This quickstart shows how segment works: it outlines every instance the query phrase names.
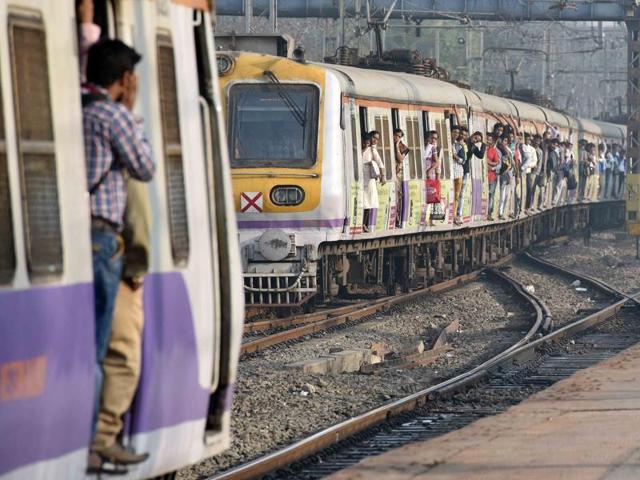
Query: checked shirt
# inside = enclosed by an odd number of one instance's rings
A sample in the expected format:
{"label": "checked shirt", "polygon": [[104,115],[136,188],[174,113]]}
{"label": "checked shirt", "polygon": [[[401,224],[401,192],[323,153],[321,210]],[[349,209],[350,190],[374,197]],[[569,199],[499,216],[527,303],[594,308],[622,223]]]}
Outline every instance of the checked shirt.
{"label": "checked shirt", "polygon": [[84,101],[83,111],[83,126],[88,188],[90,194],[91,216],[109,221],[115,225],[118,231],[122,231],[127,194],[126,190],[125,171],[137,180],[150,181],[155,173],[155,165],[150,146],[142,127],[127,108],[120,103],[113,101],[105,90],[92,84],[87,87],[91,97],[91,102]]}

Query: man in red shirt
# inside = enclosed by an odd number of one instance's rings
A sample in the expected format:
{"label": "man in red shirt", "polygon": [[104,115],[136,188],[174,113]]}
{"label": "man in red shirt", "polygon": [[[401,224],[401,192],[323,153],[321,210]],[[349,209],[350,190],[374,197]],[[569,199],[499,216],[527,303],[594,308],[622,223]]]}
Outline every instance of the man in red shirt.
{"label": "man in red shirt", "polygon": [[488,170],[489,193],[488,204],[488,213],[487,220],[492,221],[494,217],[492,217],[494,206],[495,192],[497,184],[497,177],[496,170],[499,169],[501,162],[501,154],[495,145],[496,139],[496,135],[493,133],[487,133],[487,143],[486,158]]}

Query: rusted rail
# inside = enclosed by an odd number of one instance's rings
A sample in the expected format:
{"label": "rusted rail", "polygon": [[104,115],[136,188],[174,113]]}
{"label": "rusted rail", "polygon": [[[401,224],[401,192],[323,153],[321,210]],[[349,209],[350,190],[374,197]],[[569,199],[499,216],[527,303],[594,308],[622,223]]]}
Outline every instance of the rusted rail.
{"label": "rusted rail", "polygon": [[[254,352],[319,332],[357,320],[387,309],[392,306],[406,302],[419,297],[427,293],[437,293],[477,279],[485,269],[480,269],[427,287],[403,294],[355,304],[312,314],[283,319],[281,323],[275,323],[279,320],[266,321],[272,325],[287,326],[293,325],[295,327],[243,343],[240,350],[242,355]],[[491,265],[496,266],[501,266],[514,259],[513,255],[508,255]]]}
{"label": "rusted rail", "polygon": [[[378,424],[393,416],[419,408],[431,399],[459,391],[489,374],[492,370],[509,362],[524,362],[531,358],[535,349],[551,342],[557,342],[607,320],[617,314],[629,301],[626,297],[592,314],[564,326],[532,342],[533,336],[543,328],[548,310],[540,300],[525,290],[523,285],[500,272],[493,270],[490,272],[508,282],[516,292],[531,304],[536,313],[536,319],[526,335],[511,347],[471,370],[438,384],[325,429],[282,449],[235,468],[209,478],[209,480],[238,480],[253,479],[309,456],[352,435]],[[557,271],[585,281],[597,279],[553,265]],[[640,292],[629,296],[634,302],[638,302]],[[616,299],[618,294],[612,289],[607,293]]]}

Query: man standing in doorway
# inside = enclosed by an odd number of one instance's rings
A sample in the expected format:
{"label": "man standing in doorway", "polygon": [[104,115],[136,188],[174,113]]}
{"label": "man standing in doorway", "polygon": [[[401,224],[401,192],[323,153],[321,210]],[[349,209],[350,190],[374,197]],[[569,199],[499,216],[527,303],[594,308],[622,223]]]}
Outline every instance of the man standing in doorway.
{"label": "man standing in doorway", "polygon": [[[93,431],[95,427],[103,380],[103,364],[111,332],[113,311],[123,266],[123,219],[127,198],[125,174],[142,181],[150,181],[155,173],[155,165],[150,147],[140,121],[134,117],[133,111],[138,91],[138,78],[134,70],[142,56],[119,40],[106,40],[91,47],[88,60],[86,93],[83,97],[83,124],[88,187],[90,199],[96,327],[96,386]],[[95,463],[95,458],[90,457],[90,469]]]}

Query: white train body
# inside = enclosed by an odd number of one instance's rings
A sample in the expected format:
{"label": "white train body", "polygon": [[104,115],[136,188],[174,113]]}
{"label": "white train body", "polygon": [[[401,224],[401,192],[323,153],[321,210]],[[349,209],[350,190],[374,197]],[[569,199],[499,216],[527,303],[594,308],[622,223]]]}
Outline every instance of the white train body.
{"label": "white train body", "polygon": [[[0,237],[0,429],[0,479],[83,479],[85,474],[91,434],[94,384],[95,345],[89,200],[86,181],[75,8],[72,0],[12,0],[0,2]],[[223,451],[230,445],[230,412],[243,320],[243,306],[236,227],[228,179],[230,174],[219,97],[210,13],[193,7],[207,2],[156,0],[96,0],[96,12],[102,11],[103,34],[124,40],[144,55],[139,67],[140,89],[136,113],[143,118],[157,164],[157,174],[147,188],[152,208],[150,271],[145,280],[142,372],[136,398],[126,420],[125,440],[139,452],[150,452],[150,460],[129,469],[126,479],[149,478],[172,471]],[[214,91],[202,90],[207,83]]]}
{"label": "white train body", "polygon": [[[326,294],[348,284],[346,270],[363,260],[352,255],[373,249],[372,242],[383,242],[379,248],[392,247],[395,238],[406,239],[417,234],[487,226],[488,183],[485,161],[472,160],[470,185],[464,200],[462,226],[453,225],[453,192],[450,126],[457,123],[485,134],[498,122],[510,124],[519,131],[542,134],[550,123],[558,128],[563,139],[572,139],[576,164],[578,140],[625,144],[625,127],[574,118],[537,106],[460,88],[452,84],[415,75],[335,65],[300,63],[284,58],[252,53],[224,52],[226,69],[221,74],[221,89],[227,100],[227,119],[234,190],[245,281],[245,298],[248,305],[277,307],[301,305],[318,293]],[[379,130],[382,138],[378,150],[386,165],[386,185],[378,184],[379,205],[373,232],[363,231],[363,169],[360,142],[362,132]],[[429,223],[432,205],[427,204],[424,167],[425,135],[430,129],[439,132],[442,150],[441,185],[445,220]],[[392,140],[393,127],[403,129],[410,152],[403,163],[403,221],[397,222],[396,176]],[[334,257],[342,252],[351,254],[344,265],[322,266],[323,249],[330,248]],[[557,205],[577,201],[566,193],[566,185]],[[547,188],[547,206],[551,208],[551,188]],[[591,201],[596,201],[596,189],[590,188]],[[512,210],[513,194],[507,209]]]}

